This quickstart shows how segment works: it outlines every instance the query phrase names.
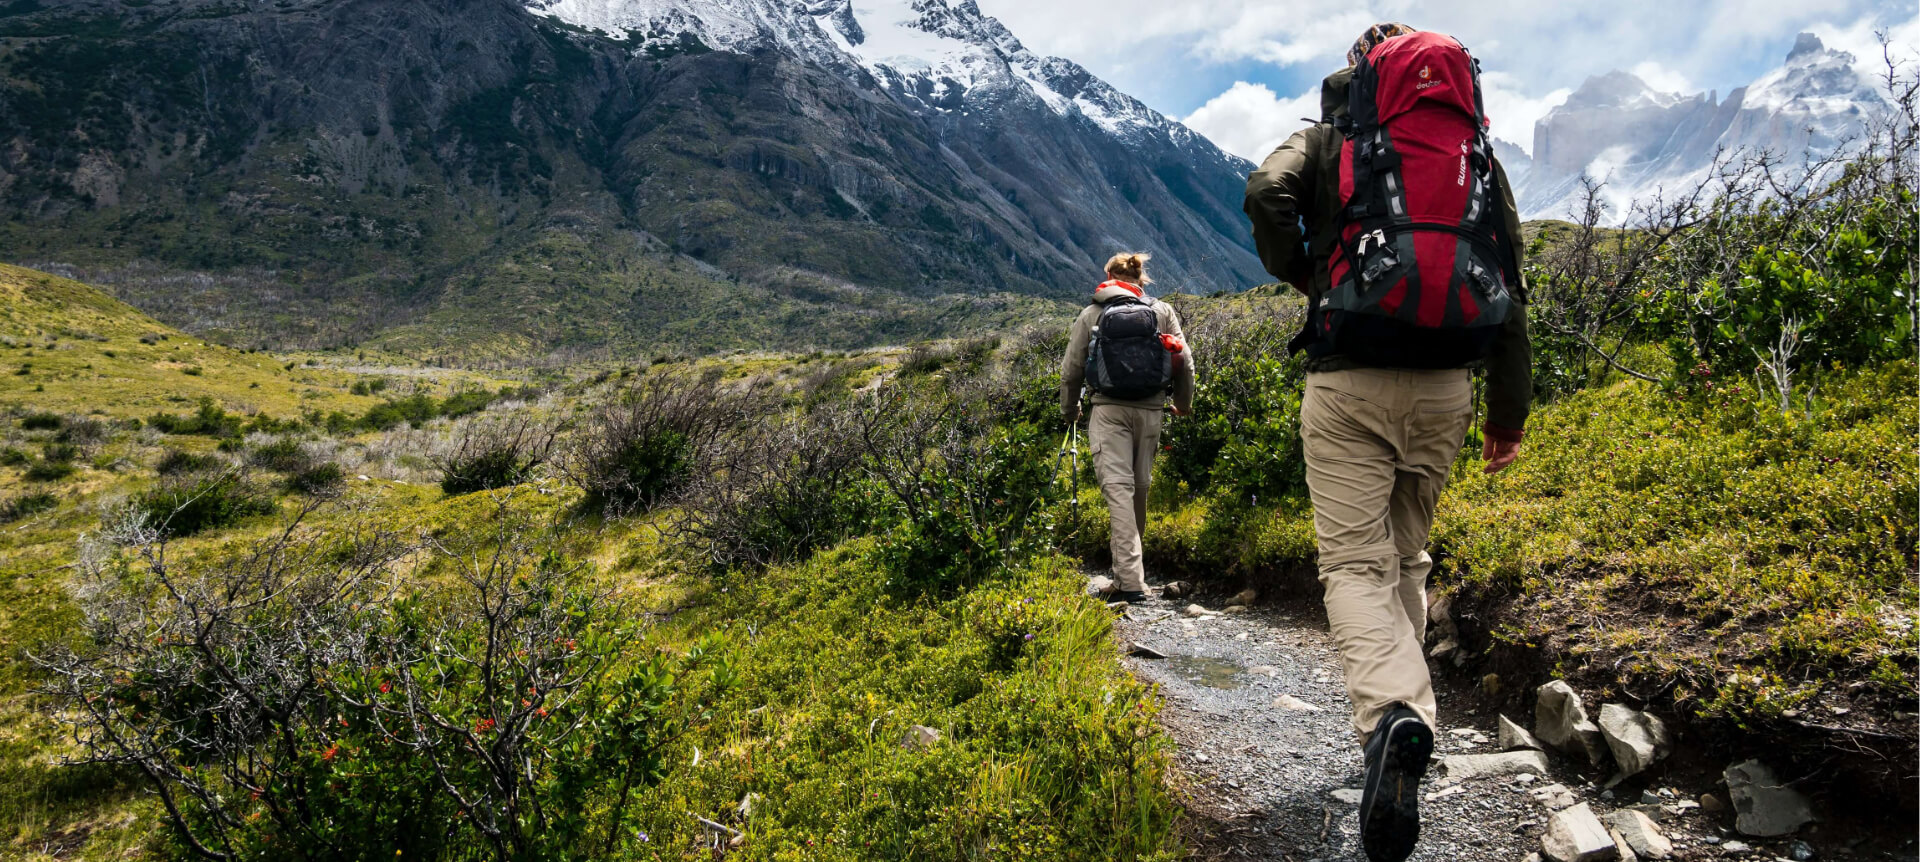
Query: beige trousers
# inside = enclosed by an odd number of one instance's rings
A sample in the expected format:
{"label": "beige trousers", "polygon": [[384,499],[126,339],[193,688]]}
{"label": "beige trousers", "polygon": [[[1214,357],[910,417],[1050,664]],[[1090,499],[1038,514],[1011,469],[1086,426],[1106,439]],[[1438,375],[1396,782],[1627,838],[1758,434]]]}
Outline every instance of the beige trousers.
{"label": "beige trousers", "polygon": [[1095,470],[1110,514],[1110,544],[1114,573],[1119,590],[1145,590],[1142,542],[1153,461],[1158,448],[1163,416],[1160,410],[1108,404],[1094,404],[1089,417],[1089,437]]}
{"label": "beige trousers", "polygon": [[1465,370],[1424,371],[1358,369],[1308,374],[1301,412],[1302,438],[1317,533],[1319,570],[1331,632],[1341,653],[1355,728],[1364,739],[1396,703],[1410,707],[1434,727],[1436,705],[1423,648],[1426,618],[1425,585],[1433,561],[1425,549],[1435,507],[1472,418],[1470,373]]}

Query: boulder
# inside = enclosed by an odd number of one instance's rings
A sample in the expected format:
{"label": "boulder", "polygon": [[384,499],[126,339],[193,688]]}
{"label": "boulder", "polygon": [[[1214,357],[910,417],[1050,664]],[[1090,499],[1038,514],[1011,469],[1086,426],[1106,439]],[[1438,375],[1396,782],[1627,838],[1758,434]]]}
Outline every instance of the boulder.
{"label": "boulder", "polygon": [[1504,751],[1509,751],[1522,749],[1544,751],[1545,745],[1531,733],[1503,715],[1499,715],[1497,735],[1499,747]]}
{"label": "boulder", "polygon": [[1628,809],[1612,812],[1607,819],[1607,824],[1622,837],[1637,856],[1649,859],[1665,859],[1672,855],[1673,845],[1660,831],[1652,819],[1640,811]]}
{"label": "boulder", "polygon": [[1616,852],[1616,859],[1620,862],[1638,862],[1639,857],[1631,848],[1618,830],[1609,829],[1609,835],[1614,843]]}
{"label": "boulder", "polygon": [[1479,777],[1509,775],[1524,773],[1545,774],[1548,769],[1547,757],[1539,751],[1517,751],[1491,754],[1451,755],[1442,758],[1441,763],[1447,770],[1449,778],[1461,781]]}
{"label": "boulder", "polygon": [[941,734],[934,728],[918,725],[913,725],[908,729],[901,742],[902,747],[911,750],[923,750],[930,747],[941,739]]}
{"label": "boulder", "polygon": [[1191,594],[1193,587],[1189,582],[1182,580],[1176,580],[1164,586],[1161,590],[1161,597],[1168,599],[1177,599]]}
{"label": "boulder", "polygon": [[1760,837],[1787,836],[1814,819],[1809,802],[1802,794],[1778,780],[1770,769],[1758,760],[1750,760],[1726,768],[1725,775],[1733,808],[1736,814],[1736,829],[1743,834]]}
{"label": "boulder", "polygon": [[1258,592],[1250,587],[1241,591],[1234,596],[1230,603],[1231,605],[1250,606],[1254,604],[1258,597]]}
{"label": "boulder", "polygon": [[1113,592],[1117,586],[1113,578],[1103,575],[1097,575],[1089,578],[1087,590],[1092,596],[1105,596]]}
{"label": "boulder", "polygon": [[1618,859],[1617,847],[1611,836],[1585,802],[1555,813],[1549,820],[1547,830],[1542,839],[1542,851],[1548,858],[1561,862],[1611,862]]}
{"label": "boulder", "polygon": [[1616,703],[1602,706],[1598,724],[1602,735],[1623,777],[1638,774],[1671,752],[1671,740],[1665,725],[1658,717]]}
{"label": "boulder", "polygon": [[1586,756],[1595,766],[1602,762],[1606,749],[1599,727],[1589,719],[1579,696],[1565,681],[1555,680],[1540,687],[1537,698],[1534,733],[1543,742],[1566,753]]}

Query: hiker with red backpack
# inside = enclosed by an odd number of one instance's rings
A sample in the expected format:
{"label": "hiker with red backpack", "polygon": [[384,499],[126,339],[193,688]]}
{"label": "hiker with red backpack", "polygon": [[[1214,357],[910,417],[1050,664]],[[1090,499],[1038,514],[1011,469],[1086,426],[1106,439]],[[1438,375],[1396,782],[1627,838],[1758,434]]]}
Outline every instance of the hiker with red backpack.
{"label": "hiker with red backpack", "polygon": [[1115,254],[1106,265],[1107,280],[1098,286],[1088,306],[1074,319],[1061,369],[1061,404],[1063,416],[1069,427],[1079,421],[1083,386],[1093,392],[1087,426],[1094,466],[1110,514],[1110,539],[1117,600],[1136,603],[1147,599],[1142,544],[1153,461],[1158,450],[1164,410],[1171,395],[1175,414],[1185,416],[1191,409],[1195,376],[1191,351],[1185,343],[1179,318],[1171,306],[1146,294],[1144,287],[1152,281],[1145,273],[1146,253]]}
{"label": "hiker with red backpack", "polygon": [[1476,60],[1454,39],[1395,23],[1372,26],[1348,52],[1349,67],[1326,77],[1322,90],[1323,120],[1289,138],[1250,176],[1245,205],[1265,269],[1308,295],[1307,322],[1290,347],[1309,356],[1300,423],[1329,626],[1340,651],[1367,770],[1359,821],[1368,859],[1402,861],[1412,853],[1419,834],[1418,787],[1432,753],[1436,703],[1424,655],[1426,577],[1434,562],[1425,550],[1436,503],[1474,417],[1471,368],[1486,369],[1485,473],[1497,472],[1516,460],[1532,392],[1518,216],[1504,172],[1492,155]]}

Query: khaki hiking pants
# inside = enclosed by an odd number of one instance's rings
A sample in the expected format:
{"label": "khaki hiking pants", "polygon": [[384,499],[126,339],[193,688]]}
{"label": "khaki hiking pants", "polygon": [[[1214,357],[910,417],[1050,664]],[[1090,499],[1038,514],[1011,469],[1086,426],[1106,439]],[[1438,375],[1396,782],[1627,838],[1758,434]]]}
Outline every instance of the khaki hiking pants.
{"label": "khaki hiking pants", "polygon": [[1153,460],[1158,449],[1162,423],[1161,410],[1095,403],[1089,415],[1089,436],[1094,466],[1110,515],[1110,547],[1118,590],[1145,590],[1142,541]]}
{"label": "khaki hiking pants", "polygon": [[1342,657],[1355,728],[1364,740],[1394,703],[1407,705],[1435,728],[1436,704],[1423,648],[1426,618],[1425,585],[1433,561],[1426,550],[1435,506],[1472,419],[1470,371],[1462,370],[1427,371],[1355,369],[1308,374],[1301,412],[1302,439],[1317,534],[1319,572],[1332,635]]}

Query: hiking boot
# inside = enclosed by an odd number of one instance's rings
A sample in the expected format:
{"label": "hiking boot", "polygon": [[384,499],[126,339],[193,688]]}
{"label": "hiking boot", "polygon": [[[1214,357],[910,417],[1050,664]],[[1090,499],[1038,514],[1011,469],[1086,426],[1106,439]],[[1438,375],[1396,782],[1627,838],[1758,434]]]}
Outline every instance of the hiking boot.
{"label": "hiking boot", "polygon": [[1427,770],[1433,747],[1432,731],[1413,710],[1400,706],[1389,711],[1381,720],[1365,746],[1366,778],[1360,810],[1360,829],[1363,847],[1370,862],[1402,862],[1412,854],[1419,836],[1418,800],[1421,780]]}
{"label": "hiking boot", "polygon": [[1109,595],[1109,600],[1115,602],[1122,602],[1130,604],[1140,604],[1146,602],[1150,597],[1147,592],[1139,590],[1117,590]]}

